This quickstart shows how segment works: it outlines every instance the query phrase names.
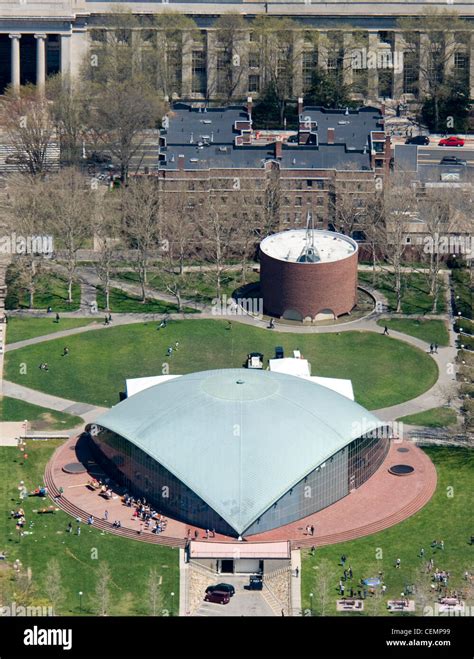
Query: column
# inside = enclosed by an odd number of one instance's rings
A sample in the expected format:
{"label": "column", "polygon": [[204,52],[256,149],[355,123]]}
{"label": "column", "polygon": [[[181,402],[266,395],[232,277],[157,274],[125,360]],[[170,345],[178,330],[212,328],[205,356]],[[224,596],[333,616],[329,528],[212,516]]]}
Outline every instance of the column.
{"label": "column", "polygon": [[326,71],[328,67],[328,37],[327,32],[319,31],[318,38],[318,67]]}
{"label": "column", "polygon": [[71,72],[71,48],[72,34],[66,34],[60,36],[60,44],[61,52],[60,50],[61,66],[61,74],[65,80],[70,76]]}
{"label": "column", "polygon": [[46,76],[46,34],[35,34],[35,38],[37,41],[37,50],[36,73],[36,85],[39,90],[43,90],[44,88]]}
{"label": "column", "polygon": [[[444,34],[445,44],[447,51],[447,56],[445,60],[444,67],[444,76],[446,77],[452,75],[454,71],[455,65],[455,54],[456,50],[455,45],[455,34],[452,32],[447,32],[447,30]],[[462,44],[459,44],[459,51],[463,50]]]}
{"label": "column", "polygon": [[183,31],[182,57],[181,84],[181,93],[182,97],[186,98],[190,96],[192,92],[192,60],[193,38],[191,33]]}
{"label": "column", "polygon": [[369,32],[368,38],[369,50],[367,59],[368,65],[368,97],[373,101],[377,101],[378,97],[378,79],[377,58],[379,43],[378,32]]}
{"label": "column", "polygon": [[[207,30],[206,35],[206,57],[207,79],[207,90],[206,94],[208,99],[212,99],[218,94],[223,92],[225,90],[218,90],[218,84],[217,80],[218,76],[217,67],[218,63],[217,44],[217,34],[212,30]],[[227,74],[225,70],[223,75]],[[232,67],[232,61],[230,65]]]}
{"label": "column", "polygon": [[295,97],[299,97],[303,95],[303,63],[304,41],[304,36],[302,31],[295,31],[293,39],[293,60],[292,83],[292,95]]}
{"label": "column", "polygon": [[419,78],[419,94],[423,96],[427,94],[429,90],[429,86],[427,78],[427,74],[430,62],[429,63],[430,53],[430,36],[426,33],[420,33],[420,45],[419,54],[420,64],[419,71],[420,69]]}
{"label": "column", "polygon": [[405,48],[403,36],[400,32],[396,31],[394,34],[393,59],[394,65],[393,92],[393,98],[398,101],[400,101],[403,94],[403,86],[404,74],[403,70],[404,66],[404,48]]}
{"label": "column", "polygon": [[11,84],[14,89],[18,89],[20,85],[20,42],[21,34],[10,34],[9,36],[11,40]]}

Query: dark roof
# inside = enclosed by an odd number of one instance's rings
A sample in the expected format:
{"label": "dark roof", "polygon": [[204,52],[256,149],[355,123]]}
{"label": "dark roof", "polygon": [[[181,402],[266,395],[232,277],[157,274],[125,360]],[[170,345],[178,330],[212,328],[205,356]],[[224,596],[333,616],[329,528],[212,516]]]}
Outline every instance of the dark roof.
{"label": "dark roof", "polygon": [[[168,128],[161,131],[167,145],[160,150],[166,157],[166,161],[160,162],[159,169],[174,170],[178,169],[178,156],[184,155],[184,169],[227,169],[262,168],[267,160],[276,160],[274,143],[235,146],[235,139],[241,132],[235,128],[236,122],[251,121],[245,107],[236,106],[224,108],[201,109],[182,103],[174,104],[169,116]],[[336,143],[329,145],[321,136],[319,146],[283,143],[280,161],[282,169],[370,169],[370,153],[366,146],[370,131],[380,130],[381,113],[372,107],[346,113],[345,109],[332,111],[321,108],[305,108],[302,117],[306,112],[322,126],[326,137],[326,127],[336,127]],[[337,119],[351,123],[338,126]]]}

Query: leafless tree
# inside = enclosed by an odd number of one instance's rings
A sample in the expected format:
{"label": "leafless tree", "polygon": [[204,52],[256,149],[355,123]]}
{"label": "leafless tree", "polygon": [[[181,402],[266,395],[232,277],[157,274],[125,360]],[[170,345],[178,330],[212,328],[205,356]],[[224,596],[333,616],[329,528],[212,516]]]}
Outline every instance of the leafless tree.
{"label": "leafless tree", "polygon": [[246,54],[246,43],[243,38],[249,28],[245,20],[240,14],[223,14],[214,23],[216,43],[216,60],[214,64],[216,72],[214,84],[214,89],[210,88],[210,94],[221,96],[227,103],[234,97],[247,70],[242,61]]}
{"label": "leafless tree", "polygon": [[72,287],[77,268],[78,252],[86,246],[87,240],[92,237],[92,229],[97,208],[97,191],[91,186],[89,181],[74,168],[70,167],[62,170],[57,174],[48,178],[45,185],[45,195],[44,200],[47,216],[47,225],[55,238],[55,244],[62,248],[62,252],[64,256],[68,285],[68,303],[72,303]]}
{"label": "leafless tree", "polygon": [[52,161],[51,149],[56,138],[55,125],[51,114],[49,102],[43,94],[39,95],[34,85],[26,85],[17,90],[10,87],[0,101],[0,126],[3,130],[12,161],[21,171],[34,175],[43,175],[51,169]]}
{"label": "leafless tree", "polygon": [[108,616],[110,609],[110,591],[111,573],[108,564],[105,562],[101,562],[97,570],[97,578],[95,592],[94,605],[98,616]]}
{"label": "leafless tree", "polygon": [[54,613],[57,614],[65,599],[65,595],[60,564],[56,558],[52,558],[47,564],[44,579],[44,590],[53,607]]}
{"label": "leafless tree", "polygon": [[146,289],[149,264],[153,254],[159,248],[163,229],[162,216],[162,193],[159,179],[148,177],[133,177],[122,191],[121,205],[122,217],[122,230],[124,239],[135,252],[135,257],[132,265],[138,277],[141,289],[142,302],[146,302]]}
{"label": "leafless tree", "polygon": [[327,615],[328,609],[335,600],[336,596],[337,576],[336,571],[332,563],[326,559],[322,559],[319,563],[314,588],[314,605],[316,610],[316,614],[323,617]]}
{"label": "leafless tree", "polygon": [[97,197],[101,203],[96,210],[94,228],[94,248],[96,257],[95,266],[97,275],[102,285],[105,297],[105,309],[110,311],[110,297],[111,281],[113,268],[118,259],[118,251],[121,246],[121,219],[119,210],[114,203],[114,199],[109,201]]}
{"label": "leafless tree", "polygon": [[86,109],[86,93],[81,80],[72,81],[70,77],[58,75],[48,78],[46,85],[46,97],[49,101],[51,114],[59,141],[61,152],[61,163],[71,165],[77,165],[82,159],[82,144],[86,137],[88,116]]}
{"label": "leafless tree", "polygon": [[147,586],[148,588],[149,610],[151,616],[157,616],[160,609],[162,605],[163,598],[162,597],[162,591],[160,583],[160,578],[158,574],[157,569],[153,567],[154,568],[150,568]]}

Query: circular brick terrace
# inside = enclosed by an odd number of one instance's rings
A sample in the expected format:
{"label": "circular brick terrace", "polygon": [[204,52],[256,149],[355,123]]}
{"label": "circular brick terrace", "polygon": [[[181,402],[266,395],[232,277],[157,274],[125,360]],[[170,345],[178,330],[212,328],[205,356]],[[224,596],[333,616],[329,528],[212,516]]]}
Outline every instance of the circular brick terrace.
{"label": "circular brick terrace", "polygon": [[[400,522],[419,511],[431,498],[436,488],[437,478],[435,467],[426,454],[412,443],[394,439],[383,463],[377,472],[360,487],[341,500],[319,512],[292,523],[264,533],[247,536],[246,541],[268,541],[291,540],[293,548],[327,545],[354,539],[375,533]],[[121,499],[123,489],[110,483],[114,497],[108,501],[86,485],[91,478],[106,478],[105,474],[92,456],[87,442],[77,437],[66,442],[57,449],[46,467],[45,482],[51,497],[55,499],[57,505],[72,516],[81,518],[83,524],[91,513],[94,517],[94,527],[119,535],[143,541],[177,547],[186,545],[188,529],[193,540],[197,531],[199,540],[206,539],[206,530],[169,518],[166,531],[158,535],[151,533],[138,518],[132,517],[133,509],[123,505]],[[415,472],[403,478],[389,473],[389,468],[397,461],[397,451],[400,447],[406,449],[403,455],[404,463],[413,467]],[[64,466],[75,458],[87,467],[87,473],[69,474],[63,471]],[[208,541],[235,541],[235,539],[217,534]],[[306,534],[306,527],[311,525],[315,527],[314,536]],[[115,520],[120,520],[122,527],[118,530],[112,525]],[[108,522],[104,518],[104,510],[108,510]],[[59,487],[64,490],[59,497]]]}

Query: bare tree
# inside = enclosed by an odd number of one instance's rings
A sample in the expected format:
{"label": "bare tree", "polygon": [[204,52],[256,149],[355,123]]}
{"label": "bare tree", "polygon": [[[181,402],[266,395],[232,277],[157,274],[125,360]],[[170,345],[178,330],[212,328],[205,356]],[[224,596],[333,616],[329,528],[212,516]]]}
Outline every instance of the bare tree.
{"label": "bare tree", "polygon": [[44,590],[53,607],[54,613],[57,614],[65,599],[65,595],[60,564],[56,558],[52,558],[47,564],[44,580]]}
{"label": "bare tree", "polygon": [[137,177],[130,180],[128,186],[123,189],[121,201],[122,215],[122,230],[124,239],[135,252],[135,257],[132,265],[138,277],[141,289],[142,302],[146,302],[146,289],[150,259],[159,247],[162,233],[162,193],[159,179],[145,177]]}
{"label": "bare tree", "polygon": [[336,595],[337,576],[336,571],[332,563],[326,559],[322,559],[319,564],[314,589],[314,595],[316,614],[323,617],[327,615],[328,608],[335,601]]}
{"label": "bare tree", "polygon": [[45,201],[47,217],[47,224],[55,237],[55,241],[58,246],[62,247],[67,275],[68,289],[68,303],[72,303],[72,287],[77,267],[79,250],[84,248],[87,240],[91,238],[92,234],[93,219],[97,209],[97,192],[92,188],[87,180],[75,168],[65,168],[58,174],[50,177],[45,184]]}
{"label": "bare tree", "polygon": [[55,126],[51,113],[49,103],[45,96],[38,94],[35,86],[27,85],[17,90],[10,87],[0,101],[0,125],[4,132],[7,145],[11,153],[10,157],[21,171],[34,175],[44,175],[51,167],[51,150],[55,137]]}
{"label": "bare tree", "polygon": [[150,568],[147,586],[148,588],[149,610],[151,616],[157,616],[158,612],[162,605],[163,598],[162,597],[162,591],[160,583],[160,578],[155,567]]}
{"label": "bare tree", "polygon": [[58,75],[48,78],[46,85],[46,97],[49,101],[51,114],[59,141],[61,152],[61,163],[69,165],[79,164],[82,156],[82,143],[86,136],[88,116],[86,110],[86,94],[81,80],[72,81],[70,77]]}
{"label": "bare tree", "polygon": [[95,266],[97,275],[102,285],[105,297],[105,310],[110,311],[110,297],[111,281],[113,268],[117,260],[117,252],[120,248],[121,242],[121,221],[119,209],[115,208],[112,202],[106,205],[105,200],[101,200],[102,202],[95,215],[94,234],[94,248],[96,257]]}
{"label": "bare tree", "polygon": [[216,60],[214,64],[216,70],[215,83],[215,89],[210,89],[210,95],[217,95],[223,97],[227,103],[234,97],[247,70],[241,59],[245,57],[246,43],[243,38],[249,28],[245,20],[240,14],[223,14],[214,23],[216,42]]}
{"label": "bare tree", "polygon": [[17,255],[15,259],[15,265],[19,274],[18,283],[28,291],[30,308],[34,308],[34,301],[39,277],[44,269],[44,255],[34,249],[37,237],[42,245],[42,237],[46,224],[44,197],[44,181],[37,177],[25,174],[18,174],[11,177],[8,182],[8,194],[11,214],[9,221],[11,228],[20,236],[30,239],[32,249]]}
{"label": "bare tree", "polygon": [[403,289],[403,259],[409,244],[410,224],[413,220],[416,207],[415,191],[409,178],[404,173],[392,175],[391,184],[385,189],[384,200],[384,210],[387,241],[384,255],[392,270],[394,278],[394,288],[396,296],[396,312],[400,314]]}
{"label": "bare tree", "polygon": [[416,63],[419,73],[419,81],[418,90],[422,98],[432,98],[434,108],[434,122],[436,130],[446,130],[447,126],[442,126],[440,119],[440,100],[445,90],[446,72],[449,64],[460,47],[460,38],[467,39],[470,32],[469,25],[454,12],[434,10],[420,16],[400,19],[398,23],[403,35],[405,58],[409,58]]}
{"label": "bare tree", "polygon": [[109,567],[106,562],[101,562],[97,570],[97,577],[94,602],[96,613],[101,616],[108,616],[110,609],[110,589],[111,575]]}

